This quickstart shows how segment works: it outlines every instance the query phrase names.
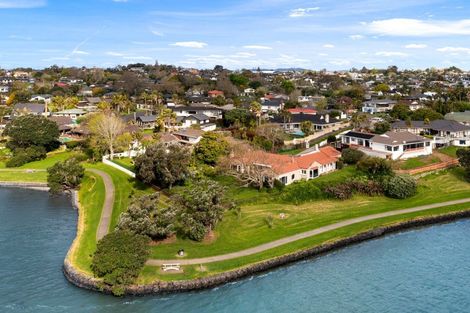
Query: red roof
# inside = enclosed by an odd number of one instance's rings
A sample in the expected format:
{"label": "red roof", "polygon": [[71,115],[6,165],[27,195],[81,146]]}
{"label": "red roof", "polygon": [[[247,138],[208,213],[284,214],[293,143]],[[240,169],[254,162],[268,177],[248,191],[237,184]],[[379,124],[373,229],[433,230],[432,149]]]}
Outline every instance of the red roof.
{"label": "red roof", "polygon": [[318,152],[314,152],[310,154],[299,156],[292,156],[269,153],[259,150],[256,151],[256,157],[259,161],[259,163],[271,166],[274,171],[279,175],[303,169],[316,168],[319,166],[314,166],[314,162],[320,165],[325,165],[337,162],[341,153],[332,147],[328,146],[320,149]]}
{"label": "red roof", "polygon": [[215,95],[213,96],[220,95],[224,95],[224,92],[222,91],[216,90],[212,90],[208,92],[208,95]]}
{"label": "red roof", "polygon": [[315,114],[318,112],[314,109],[300,108],[292,108],[287,110],[292,114],[301,114],[299,113],[308,114]]}

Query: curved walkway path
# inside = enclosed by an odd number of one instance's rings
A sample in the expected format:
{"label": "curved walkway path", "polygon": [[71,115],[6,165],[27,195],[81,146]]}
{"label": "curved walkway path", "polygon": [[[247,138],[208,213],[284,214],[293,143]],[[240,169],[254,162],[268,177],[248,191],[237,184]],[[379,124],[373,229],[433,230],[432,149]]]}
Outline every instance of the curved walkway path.
{"label": "curved walkway path", "polygon": [[284,245],[295,241],[303,239],[347,226],[366,221],[393,216],[409,213],[418,212],[446,206],[468,203],[470,202],[470,198],[420,206],[411,208],[385,212],[346,220],[301,233],[251,248],[227,254],[209,257],[193,259],[185,259],[163,260],[151,259],[147,261],[146,265],[158,266],[166,264],[178,263],[182,265],[197,265],[207,263],[223,261],[251,255]]}
{"label": "curved walkway path", "polygon": [[86,169],[89,171],[100,176],[103,180],[105,188],[105,199],[101,215],[100,220],[96,234],[96,239],[97,241],[103,238],[108,232],[111,220],[113,210],[115,194],[115,190],[113,182],[110,176],[106,173],[100,170],[94,169]]}

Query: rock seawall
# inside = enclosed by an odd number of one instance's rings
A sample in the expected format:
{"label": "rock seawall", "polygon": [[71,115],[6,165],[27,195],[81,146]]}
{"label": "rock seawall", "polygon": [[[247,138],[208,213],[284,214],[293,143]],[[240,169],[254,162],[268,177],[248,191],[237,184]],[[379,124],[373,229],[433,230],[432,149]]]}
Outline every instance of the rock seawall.
{"label": "rock seawall", "polygon": [[[470,217],[470,210],[462,211],[434,216],[418,218],[388,226],[380,227],[329,243],[281,256],[237,269],[214,275],[207,277],[191,280],[166,282],[160,281],[146,285],[133,285],[126,288],[126,295],[143,295],[191,291],[205,289],[214,287],[249,276],[304,259],[317,256],[354,244],[395,232],[413,228],[456,220]],[[111,293],[110,288],[104,286],[100,281],[85,274],[74,268],[66,257],[63,268],[65,277],[73,284],[79,287],[91,290]]]}

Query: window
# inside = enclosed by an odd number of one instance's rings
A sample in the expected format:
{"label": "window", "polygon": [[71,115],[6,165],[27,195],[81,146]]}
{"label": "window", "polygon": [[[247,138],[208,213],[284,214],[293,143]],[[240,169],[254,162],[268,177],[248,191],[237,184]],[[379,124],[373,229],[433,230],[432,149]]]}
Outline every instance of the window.
{"label": "window", "polygon": [[398,151],[399,150],[399,146],[394,146],[393,149],[394,151]]}
{"label": "window", "polygon": [[460,140],[459,144],[461,145],[465,145],[466,143],[466,141],[464,140]]}
{"label": "window", "polygon": [[363,145],[364,143],[362,139],[358,139],[358,145]]}
{"label": "window", "polygon": [[305,175],[306,175],[307,170],[306,172],[306,170],[302,170],[302,174]]}
{"label": "window", "polygon": [[386,146],[386,150],[388,151],[392,151],[392,146]]}
{"label": "window", "polygon": [[[430,142],[426,142],[426,146],[429,147],[430,146]],[[463,141],[463,144],[465,144],[465,141]],[[462,140],[461,143],[462,145]]]}
{"label": "window", "polygon": [[287,184],[287,178],[288,177],[284,176],[282,178],[281,176],[281,181],[283,184]]}
{"label": "window", "polygon": [[291,179],[294,180],[295,178],[295,174],[292,174]]}

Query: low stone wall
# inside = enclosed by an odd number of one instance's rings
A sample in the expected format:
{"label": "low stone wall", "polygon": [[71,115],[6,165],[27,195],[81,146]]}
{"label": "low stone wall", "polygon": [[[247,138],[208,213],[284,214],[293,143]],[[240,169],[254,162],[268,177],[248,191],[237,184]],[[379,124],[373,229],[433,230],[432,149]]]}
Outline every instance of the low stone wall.
{"label": "low stone wall", "polygon": [[0,181],[0,187],[4,187],[21,188],[38,190],[47,191],[49,190],[47,183],[24,182],[8,182]]}
{"label": "low stone wall", "polygon": [[[160,281],[146,285],[135,285],[127,287],[126,292],[127,295],[143,295],[165,293],[184,292],[212,288],[233,281],[291,263],[297,261],[312,257],[314,257],[354,244],[395,232],[418,227],[470,217],[470,210],[465,210],[446,214],[415,219],[384,227],[380,227],[372,230],[360,233],[356,235],[312,248],[307,249],[250,265],[238,269],[207,277],[183,281],[174,281],[166,282]],[[111,293],[110,289],[102,285],[99,280],[89,277],[74,268],[67,260],[64,263],[64,274],[69,281],[79,287],[102,292]]]}

